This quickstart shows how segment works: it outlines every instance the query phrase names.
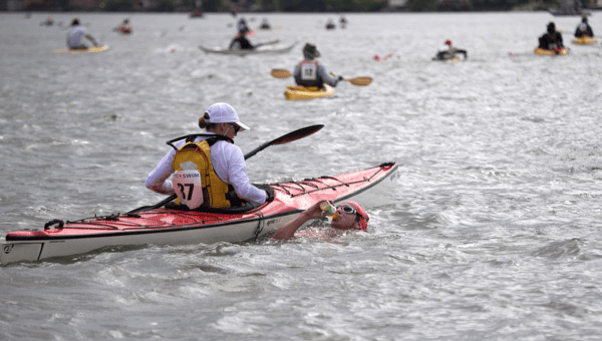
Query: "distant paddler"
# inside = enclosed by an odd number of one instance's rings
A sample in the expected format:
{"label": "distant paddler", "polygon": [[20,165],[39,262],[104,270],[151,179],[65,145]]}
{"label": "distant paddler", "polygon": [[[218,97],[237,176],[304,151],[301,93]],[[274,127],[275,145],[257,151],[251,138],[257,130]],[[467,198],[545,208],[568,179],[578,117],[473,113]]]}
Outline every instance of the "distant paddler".
{"label": "distant paddler", "polygon": [[54,24],[54,20],[52,15],[49,15],[46,20],[40,23],[40,26],[52,26]]}
{"label": "distant paddler", "polygon": [[95,39],[91,35],[86,33],[86,32],[82,26],[81,27],[79,21],[76,17],[71,23],[71,27],[67,33],[67,45],[70,50],[87,50],[88,48],[82,41],[82,37],[84,37],[91,41],[95,47],[99,45]]}
{"label": "distant paddler", "polygon": [[239,35],[233,39],[229,47],[229,50],[253,50],[261,46],[279,43],[279,40],[275,40],[257,44],[253,45],[246,37],[247,33],[242,30]]}
{"label": "distant paddler", "polygon": [[326,25],[326,29],[329,30],[335,29],[336,27],[332,18],[329,18],[327,23]]}
{"label": "distant paddler", "polygon": [[582,18],[582,22],[578,25],[574,34],[575,38],[590,37],[594,37],[594,34],[592,29],[588,22],[587,16],[583,16]]}
{"label": "distant paddler", "polygon": [[439,50],[437,54],[433,59],[434,60],[442,60],[440,61],[450,60],[456,58],[457,54],[462,54],[464,55],[464,59],[467,59],[467,51],[462,49],[457,48],[453,46],[452,41],[448,39],[448,40],[445,41],[446,49],[445,47]]}
{"label": "distant paddler", "polygon": [[252,50],[256,48],[246,37],[248,31],[242,30],[243,31],[239,31],[239,35],[232,40],[230,45],[229,48],[231,50]]}
{"label": "distant paddler", "polygon": [[295,67],[293,74],[296,84],[305,87],[317,87],[321,89],[325,88],[324,84],[327,84],[333,87],[337,86],[338,82],[344,79],[342,76],[335,77],[330,75],[322,64],[318,62],[316,58],[320,56],[320,54],[315,45],[308,43],[307,42],[303,49],[303,53],[304,59],[299,63]]}
{"label": "distant paddler", "polygon": [[554,22],[550,22],[547,26],[547,32],[539,38],[539,44],[538,48],[545,50],[555,51],[557,54],[561,52],[564,47],[562,35],[560,32],[556,31],[555,24]]}
{"label": "distant paddler", "polygon": [[239,33],[240,36],[246,34],[251,31],[248,26],[245,19],[243,18],[242,18],[238,21],[237,25],[237,29]]}
{"label": "distant paddler", "polygon": [[133,32],[133,28],[128,19],[125,19],[122,24],[114,29],[114,31],[124,34],[130,34]]}
{"label": "distant paddler", "polygon": [[263,30],[270,30],[271,28],[271,26],[268,21],[267,18],[264,18],[261,23],[259,28]]}

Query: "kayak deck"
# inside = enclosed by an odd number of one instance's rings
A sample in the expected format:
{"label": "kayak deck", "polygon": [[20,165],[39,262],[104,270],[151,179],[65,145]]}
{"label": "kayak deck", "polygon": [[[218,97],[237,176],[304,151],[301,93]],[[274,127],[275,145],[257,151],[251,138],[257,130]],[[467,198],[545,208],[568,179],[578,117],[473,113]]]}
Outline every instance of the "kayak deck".
{"label": "kayak deck", "polygon": [[597,40],[595,37],[583,36],[584,37],[575,38],[572,42],[573,44],[580,45],[593,45],[597,44]]}
{"label": "kayak deck", "polygon": [[236,55],[241,56],[261,54],[278,54],[287,53],[291,51],[296,44],[296,42],[288,46],[280,47],[271,45],[261,46],[255,49],[236,49],[212,48],[201,46],[198,47],[206,53],[216,54],[231,55]]}
{"label": "kayak deck", "polygon": [[550,56],[559,55],[568,55],[569,53],[569,49],[565,47],[559,52],[539,48],[535,48],[534,53],[538,55],[552,55]]}
{"label": "kayak deck", "polygon": [[77,50],[65,49],[57,49],[52,52],[57,53],[92,53],[101,52],[105,51],[109,49],[109,45],[102,45],[104,46],[99,46],[93,47],[86,49]]}
{"label": "kayak deck", "polygon": [[1,243],[0,263],[5,264],[20,261],[37,261],[43,259],[80,254],[111,246],[140,245],[175,245],[224,242],[239,242],[257,239],[268,234],[285,225],[305,209],[322,200],[331,200],[337,202],[353,199],[368,208],[391,202],[395,191],[398,164],[386,163],[379,166],[343,174],[296,181],[269,184],[275,195],[274,200],[242,213],[218,213],[161,208],[138,212],[83,219],[75,222],[57,220],[53,220],[40,229],[34,230],[21,230],[9,232]]}
{"label": "kayak deck", "polygon": [[287,86],[287,90],[285,92],[285,96],[286,100],[308,100],[318,98],[325,98],[332,97],[335,92],[335,88],[328,85],[324,83],[325,89],[320,89],[316,87],[291,86]]}

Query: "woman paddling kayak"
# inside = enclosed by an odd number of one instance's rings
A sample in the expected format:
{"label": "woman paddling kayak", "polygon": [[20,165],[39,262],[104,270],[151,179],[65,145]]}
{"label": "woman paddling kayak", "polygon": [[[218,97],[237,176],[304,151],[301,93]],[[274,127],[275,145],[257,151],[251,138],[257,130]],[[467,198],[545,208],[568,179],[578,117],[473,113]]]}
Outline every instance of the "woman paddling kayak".
{"label": "woman paddling kayak", "polygon": [[[148,175],[145,183],[146,187],[158,193],[165,194],[178,194],[179,204],[185,204],[189,209],[194,209],[200,206],[214,208],[228,208],[236,205],[236,201],[243,199],[249,202],[259,204],[264,203],[268,197],[267,192],[250,184],[246,169],[245,160],[241,149],[234,145],[233,139],[239,131],[251,129],[241,122],[234,108],[226,103],[216,103],[207,108],[199,120],[199,128],[206,129],[207,134],[190,135],[173,144],[174,149],[170,150],[162,159],[154,170]],[[236,194],[229,193],[229,186],[232,186]],[[173,180],[168,179],[175,171]]]}

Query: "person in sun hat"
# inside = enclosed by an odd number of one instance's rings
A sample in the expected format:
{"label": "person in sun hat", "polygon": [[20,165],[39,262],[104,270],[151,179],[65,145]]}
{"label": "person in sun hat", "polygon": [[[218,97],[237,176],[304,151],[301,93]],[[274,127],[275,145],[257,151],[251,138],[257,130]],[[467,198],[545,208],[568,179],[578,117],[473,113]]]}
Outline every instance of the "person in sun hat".
{"label": "person in sun hat", "polygon": [[457,54],[462,54],[464,55],[464,59],[467,59],[467,51],[462,49],[455,48],[452,43],[453,42],[449,39],[445,41],[446,48],[442,48],[437,54],[435,58],[432,59],[437,60],[447,60],[455,58]]}
{"label": "person in sun hat", "polygon": [[585,36],[590,37],[594,37],[593,31],[591,27],[588,23],[587,15],[582,17],[582,22],[578,25],[574,34],[575,37],[578,38]]}
{"label": "person in sun hat", "polygon": [[[330,225],[335,235],[348,231],[363,231],[367,232],[369,217],[365,210],[358,203],[351,201],[345,201],[336,206],[336,214],[332,219]],[[324,203],[334,204],[328,201],[320,201],[307,209],[301,213],[294,219],[286,225],[280,228],[272,235],[272,239],[290,239],[295,237],[295,233],[309,220],[323,218],[327,213],[320,207]]]}
{"label": "person in sun hat", "polygon": [[[173,148],[164,156],[156,167],[146,178],[145,186],[158,193],[165,194],[177,194],[181,205],[183,200],[181,196],[187,197],[185,201],[191,200],[193,191],[197,196],[194,202],[183,202],[190,209],[195,209],[199,207],[218,208],[227,208],[239,205],[240,199],[255,204],[264,203],[269,196],[267,192],[249,183],[244,156],[240,148],[234,145],[234,139],[238,132],[251,129],[241,122],[235,109],[227,103],[219,102],[208,107],[198,121],[199,128],[206,130],[207,134],[195,134],[172,140],[168,142]],[[189,177],[199,177],[200,183],[188,184],[180,184],[179,172]],[[192,176],[190,172],[198,171],[198,175]],[[194,191],[198,186],[202,186],[202,190]],[[174,173],[173,179],[168,178]],[[231,186],[235,194],[231,190]]]}
{"label": "person in sun hat", "polygon": [[296,84],[300,86],[324,88],[325,83],[331,86],[336,87],[339,81],[343,79],[343,76],[336,77],[330,76],[323,65],[315,59],[321,55],[314,44],[306,43],[303,49],[303,53],[304,59],[299,63],[295,67],[293,74]]}
{"label": "person in sun hat", "polygon": [[563,48],[564,48],[562,34],[556,30],[554,22],[550,22],[547,26],[547,32],[539,38],[539,48],[547,50],[550,50],[558,52]]}

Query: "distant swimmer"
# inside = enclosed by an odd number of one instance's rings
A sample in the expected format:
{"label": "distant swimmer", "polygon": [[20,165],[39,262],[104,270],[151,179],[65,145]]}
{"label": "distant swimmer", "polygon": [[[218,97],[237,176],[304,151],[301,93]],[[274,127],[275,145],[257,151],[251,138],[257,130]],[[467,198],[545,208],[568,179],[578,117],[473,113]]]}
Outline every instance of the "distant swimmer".
{"label": "distant swimmer", "polygon": [[463,54],[464,55],[464,59],[467,59],[467,51],[462,49],[456,48],[453,46],[452,41],[448,39],[448,40],[445,41],[445,46],[446,44],[447,48],[442,48],[433,59],[434,60],[450,60],[454,58],[459,54]]}
{"label": "distant swimmer", "polygon": [[320,54],[315,45],[307,43],[303,49],[304,60],[297,64],[293,73],[296,84],[305,87],[317,87],[323,89],[325,83],[331,86],[336,87],[339,81],[345,79],[341,76],[337,77],[331,77],[323,65],[319,63],[316,59]]}
{"label": "distant swimmer", "polygon": [[558,31],[556,31],[554,22],[550,22],[547,26],[547,32],[539,38],[539,48],[546,50],[549,50],[558,52],[564,48],[562,36]]}
{"label": "distant swimmer", "polygon": [[582,22],[578,25],[574,34],[575,37],[580,38],[584,36],[589,37],[594,37],[594,34],[592,29],[588,23],[588,20],[586,16],[582,16]]}
{"label": "distant swimmer", "polygon": [[123,34],[130,34],[133,32],[133,28],[128,19],[125,19],[122,24],[114,29],[116,31]]}
{"label": "distant swimmer", "polygon": [[89,48],[82,42],[82,37],[84,37],[91,41],[95,46],[100,46],[96,41],[91,35],[86,33],[86,32],[82,26],[81,27],[79,21],[76,17],[71,23],[71,27],[67,33],[67,45],[70,50],[84,50]]}

